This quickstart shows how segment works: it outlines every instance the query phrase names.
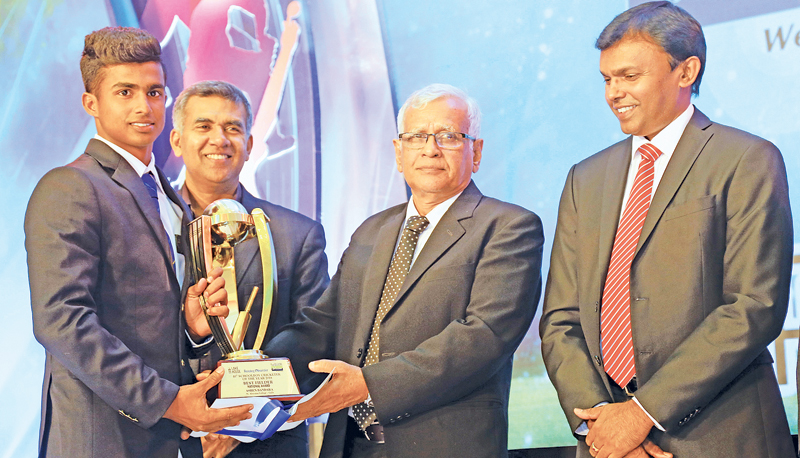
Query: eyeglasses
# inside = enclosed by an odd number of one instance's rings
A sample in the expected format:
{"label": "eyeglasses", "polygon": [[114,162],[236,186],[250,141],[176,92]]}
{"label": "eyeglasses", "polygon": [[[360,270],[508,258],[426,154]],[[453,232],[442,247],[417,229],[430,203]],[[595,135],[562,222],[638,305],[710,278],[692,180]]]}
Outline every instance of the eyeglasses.
{"label": "eyeglasses", "polygon": [[434,137],[436,143],[439,147],[447,149],[453,149],[461,147],[463,143],[463,139],[476,140],[475,138],[465,133],[453,132],[440,132],[435,134],[425,133],[402,133],[398,136],[404,147],[411,149],[422,149],[427,143],[429,137]]}

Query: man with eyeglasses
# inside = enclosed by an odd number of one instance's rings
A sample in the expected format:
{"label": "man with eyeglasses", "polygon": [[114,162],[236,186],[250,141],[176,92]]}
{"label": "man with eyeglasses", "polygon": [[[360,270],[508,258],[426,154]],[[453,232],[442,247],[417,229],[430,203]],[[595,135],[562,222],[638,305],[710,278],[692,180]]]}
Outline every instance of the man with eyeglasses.
{"label": "man with eyeglasses", "polygon": [[313,400],[301,405],[295,420],[333,411],[326,429],[321,457],[502,457],[507,455],[507,412],[513,353],[530,326],[540,295],[543,234],[539,217],[520,207],[483,196],[470,177],[480,166],[483,142],[479,137],[480,112],[476,102],[454,86],[434,84],[412,94],[398,113],[399,138],[394,140],[397,165],[412,193],[410,201],[372,216],[356,230],[329,288],[315,307],[302,310],[300,318],[272,340],[266,350],[272,356],[289,355],[300,378],[307,377],[306,364],[317,358],[336,358],[310,362],[312,372],[333,373],[332,379]]}

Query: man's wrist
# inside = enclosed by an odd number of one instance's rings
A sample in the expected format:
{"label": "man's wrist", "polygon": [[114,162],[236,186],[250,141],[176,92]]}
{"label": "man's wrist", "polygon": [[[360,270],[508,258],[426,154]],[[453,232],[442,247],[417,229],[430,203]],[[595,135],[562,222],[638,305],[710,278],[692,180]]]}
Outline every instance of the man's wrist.
{"label": "man's wrist", "polygon": [[646,417],[650,423],[652,423],[651,427],[654,426],[661,431],[666,431],[649,413],[641,404],[638,399],[634,396],[632,400]]}

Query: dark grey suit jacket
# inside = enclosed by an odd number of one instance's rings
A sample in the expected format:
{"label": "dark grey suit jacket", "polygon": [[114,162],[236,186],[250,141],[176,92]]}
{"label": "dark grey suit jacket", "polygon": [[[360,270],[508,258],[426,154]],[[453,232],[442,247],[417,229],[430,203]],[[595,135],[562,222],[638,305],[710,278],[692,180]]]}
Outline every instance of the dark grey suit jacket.
{"label": "dark grey suit jacket", "polygon": [[[786,316],[793,249],[793,229],[785,168],[779,150],[769,142],[736,129],[716,124],[696,110],[681,138],[654,195],[631,268],[631,317],[639,402],[667,431],[652,430],[651,439],[677,457],[794,457],[786,418],[767,346],[780,333]],[[618,221],[631,154],[630,137],[572,167],[562,195],[540,330],[544,360],[572,430],[582,422],[571,410],[615,401],[602,365],[600,345],[600,301]],[[587,446],[579,442],[579,456],[589,456]]]}
{"label": "dark grey suit jacket", "polygon": [[[541,222],[536,215],[520,207],[483,196],[472,182],[440,220],[411,268],[393,306],[381,323],[380,362],[362,369],[380,422],[384,427],[388,457],[498,457],[507,455],[507,412],[513,353],[531,324],[541,291],[540,269],[543,238]],[[330,356],[356,366],[361,364],[395,245],[405,218],[406,204],[401,204],[370,217],[356,230],[327,291],[314,308],[302,310],[300,320],[286,327],[267,347],[269,354],[290,356],[299,374],[309,360]],[[342,457],[347,413],[346,409],[331,415],[324,437],[322,457]]]}
{"label": "dark grey suit jacket", "polygon": [[[269,225],[273,240],[278,273],[278,287],[270,317],[269,325],[262,349],[268,344],[270,339],[277,334],[280,328],[298,318],[300,310],[314,305],[329,284],[324,232],[321,224],[299,213],[254,197],[242,187],[242,203],[249,213],[255,208],[261,208],[270,219]],[[251,311],[252,319],[245,337],[245,348],[253,348],[260,322],[263,300],[263,282],[261,258],[257,239],[253,238],[237,245],[235,251],[238,302],[241,311],[245,308],[254,285],[260,288]],[[279,456],[294,457],[307,456],[308,449],[307,426],[301,425],[293,429],[278,433],[266,440],[239,445],[229,456]],[[220,357],[219,347],[214,346],[210,360],[214,366]]]}
{"label": "dark grey suit jacket", "polygon": [[[177,457],[180,438],[180,424],[161,418],[174,399],[181,384],[192,382],[192,374],[184,360],[186,349],[185,323],[181,309],[181,289],[171,264],[167,237],[155,206],[139,176],[127,162],[103,142],[92,139],[83,155],[70,164],[48,172],[34,189],[25,218],[25,228],[34,334],[46,350],[40,437],[40,455],[64,457]],[[180,202],[161,174],[162,185],[172,201]],[[195,452],[199,451],[199,441],[191,440]],[[188,449],[183,451],[184,457],[193,456]]]}

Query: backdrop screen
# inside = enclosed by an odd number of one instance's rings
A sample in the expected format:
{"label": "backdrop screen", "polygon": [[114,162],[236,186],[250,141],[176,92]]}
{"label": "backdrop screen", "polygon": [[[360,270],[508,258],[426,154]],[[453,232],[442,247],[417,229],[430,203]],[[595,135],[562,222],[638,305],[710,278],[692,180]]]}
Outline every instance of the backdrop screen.
{"label": "backdrop screen", "polygon": [[[326,229],[329,263],[334,268],[355,227],[369,215],[406,199],[406,190],[394,167],[392,145],[396,109],[411,92],[431,82],[445,82],[461,87],[478,100],[483,112],[484,157],[475,181],[484,194],[524,206],[543,218],[546,241],[542,273],[547,273],[560,193],[570,166],[624,137],[604,100],[594,40],[609,20],[630,6],[627,0],[514,1],[438,0],[323,2],[301,1],[302,11],[292,24],[285,16],[289,0],[221,1],[13,0],[0,2],[0,78],[7,83],[0,96],[0,176],[5,184],[0,200],[5,215],[5,236],[0,239],[0,276],[7,303],[0,345],[6,349],[0,383],[0,457],[36,456],[44,353],[32,334],[22,221],[32,189],[45,172],[78,156],[94,133],[94,123],[80,106],[82,87],[78,64],[85,34],[108,25],[134,25],[149,28],[170,51],[173,97],[186,84],[215,74],[219,67],[256,98],[266,133],[259,158],[245,177],[258,194],[321,220]],[[696,106],[714,120],[766,137],[780,148],[786,162],[794,213],[800,216],[800,129],[800,8],[794,0],[749,1],[745,0],[684,0],[679,3],[702,21],[708,46],[707,66]],[[516,354],[510,413],[510,448],[544,447],[575,444],[541,361],[537,319]],[[797,283],[793,274],[789,313],[782,334],[770,347],[793,434],[797,431],[796,368],[799,325]],[[213,30],[223,30],[214,45],[225,65],[202,64],[202,58],[188,59],[203,34]],[[182,164],[162,145],[156,152],[160,164],[178,179]],[[277,86],[278,99],[267,99],[270,84]],[[800,264],[800,246],[795,247],[795,260]]]}

